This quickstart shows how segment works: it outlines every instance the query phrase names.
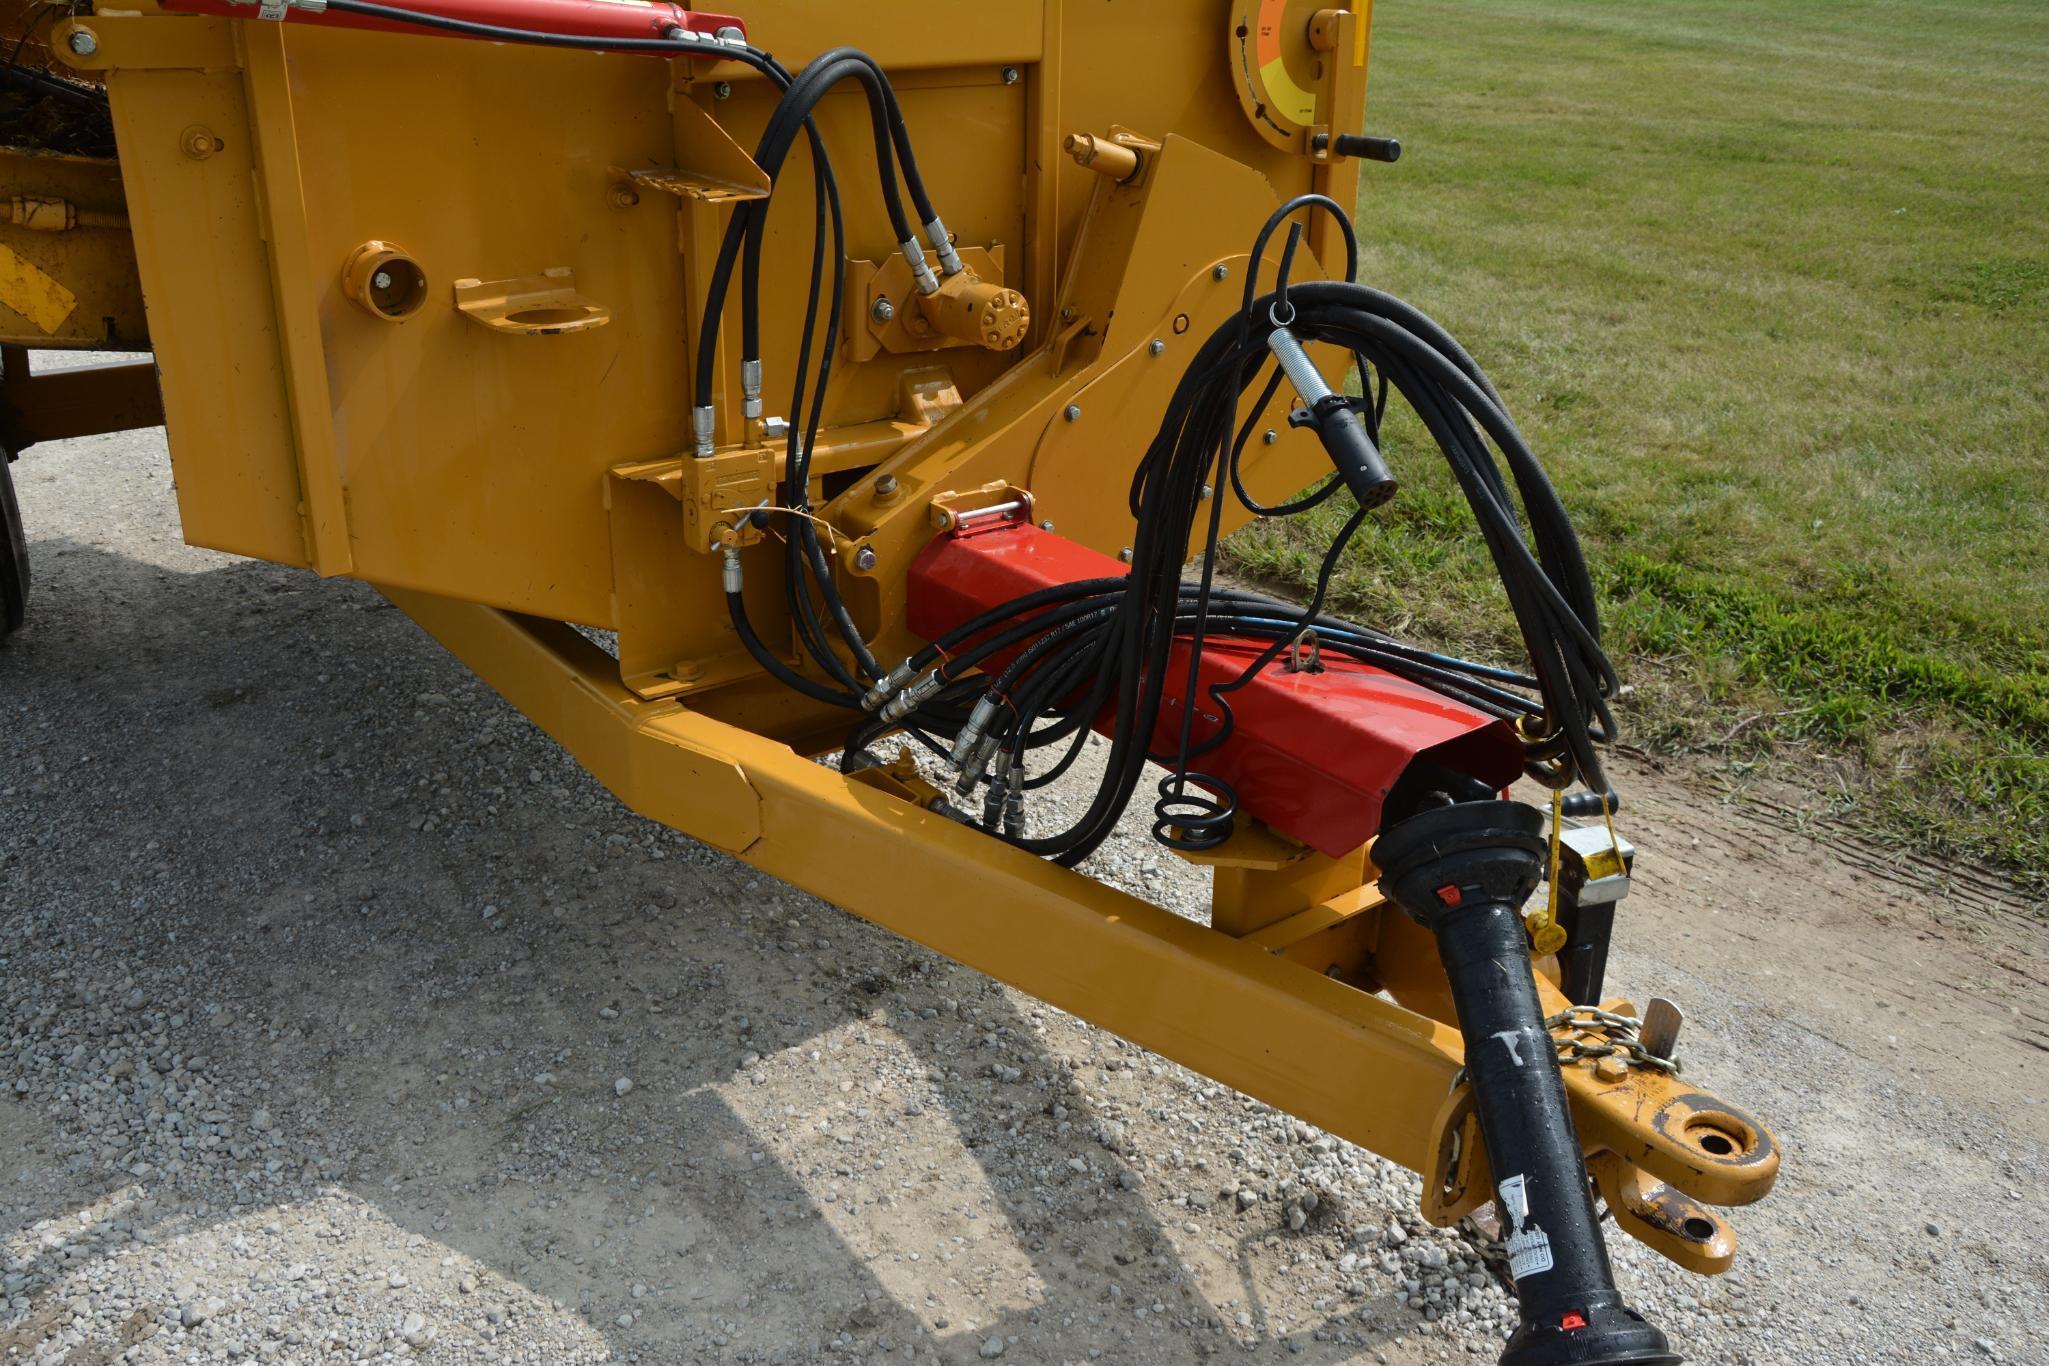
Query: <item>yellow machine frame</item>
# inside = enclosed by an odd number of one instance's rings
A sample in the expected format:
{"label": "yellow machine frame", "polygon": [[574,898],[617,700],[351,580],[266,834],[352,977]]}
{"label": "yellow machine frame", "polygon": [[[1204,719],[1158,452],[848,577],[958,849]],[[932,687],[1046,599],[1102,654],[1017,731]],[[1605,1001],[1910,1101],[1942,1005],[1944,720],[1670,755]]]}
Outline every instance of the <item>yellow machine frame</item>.
{"label": "yellow machine frame", "polygon": [[[52,41],[109,82],[188,540],[373,583],[640,813],[1426,1175],[1425,1213],[1443,1223],[1469,1213],[1489,1191],[1451,1006],[1429,936],[1379,900],[1368,849],[1333,860],[1252,825],[1214,852],[1214,910],[1203,926],[990,839],[931,811],[935,792],[908,762],[846,776],[809,757],[837,744],[845,722],[767,681],[738,645],[723,608],[716,551],[739,546],[763,621],[780,617],[779,554],[733,515],[773,488],[782,457],[721,369],[716,456],[690,457],[689,374],[707,270],[732,201],[760,192],[746,155],[774,93],[735,64],[598,55],[142,12],[75,18]],[[842,591],[883,658],[905,655],[904,568],[959,509],[1015,497],[1062,534],[1114,556],[1129,541],[1128,475],[1192,349],[1239,303],[1249,240],[1280,198],[1312,189],[1353,202],[1356,164],[1262,136],[1230,91],[1223,27],[1134,6],[1054,0],[976,7],[972,20],[939,22],[923,0],[868,0],[858,36],[893,75],[913,127],[974,127],[975,138],[930,137],[925,169],[979,270],[1031,300],[1030,336],[1016,353],[950,345],[877,325],[895,244],[867,196],[849,197],[855,300],[812,469]],[[1770,1190],[1779,1156],[1762,1125],[1670,1074],[1585,1061],[1565,1068],[1577,1129],[1621,1226],[1696,1271],[1727,1267],[1734,1235],[1710,1205],[1742,1205]],[[1370,10],[1358,1],[1319,16],[1317,129],[1354,133],[1363,103]],[[837,26],[823,0],[765,0],[746,8],[751,41],[796,63]],[[1299,489],[1323,459],[1312,436],[1281,429],[1251,465],[1255,493]],[[364,301],[362,261],[419,271],[419,295],[382,312]],[[858,97],[833,95],[820,114],[833,146],[863,146]],[[787,209],[771,232],[774,261],[808,258],[808,215]],[[764,316],[801,309],[801,269],[771,270]],[[1065,148],[1071,134],[1117,149],[1087,167]],[[563,622],[616,631],[616,660]],[[1327,273],[1342,265],[1325,228],[1309,244]],[[766,369],[787,376],[791,343],[772,339]]]}

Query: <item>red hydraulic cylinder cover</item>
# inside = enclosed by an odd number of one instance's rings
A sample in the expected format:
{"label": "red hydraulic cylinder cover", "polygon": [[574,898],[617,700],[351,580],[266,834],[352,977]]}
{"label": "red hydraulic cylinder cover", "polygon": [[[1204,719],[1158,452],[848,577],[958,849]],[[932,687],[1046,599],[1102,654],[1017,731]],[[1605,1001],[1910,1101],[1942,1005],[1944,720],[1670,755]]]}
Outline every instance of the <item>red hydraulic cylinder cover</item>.
{"label": "red hydraulic cylinder cover", "polygon": [[[1320,671],[1289,672],[1278,659],[1228,699],[1236,722],[1228,738],[1194,764],[1232,786],[1244,813],[1335,858],[1376,836],[1386,795],[1412,762],[1421,759],[1504,788],[1521,774],[1522,746],[1509,724],[1372,666],[1325,652]],[[908,624],[927,640],[1032,591],[1073,581],[1125,575],[1124,564],[1024,522],[1000,530],[940,535],[914,560],[908,575]],[[1192,737],[1198,742],[1214,732],[1221,719],[1206,690],[1233,681],[1270,642],[1212,634],[1204,645],[1197,692],[1202,702]],[[1186,689],[1188,646],[1181,642],[1170,655],[1160,719],[1149,746],[1154,754],[1172,752],[1177,747]],[[1108,708],[1095,727],[1107,733],[1112,719]],[[994,668],[1016,656],[1013,651],[991,663]]]}
{"label": "red hydraulic cylinder cover", "polygon": [[[656,39],[672,26],[711,36],[722,28],[744,28],[735,16],[695,11],[670,3],[639,3],[635,0],[390,0],[392,7],[448,19],[544,33],[611,39]],[[287,22],[323,26],[427,34],[438,32],[432,28],[368,16],[292,6],[284,15]],[[175,12],[247,19],[258,18],[257,0],[159,0],[163,8]]]}

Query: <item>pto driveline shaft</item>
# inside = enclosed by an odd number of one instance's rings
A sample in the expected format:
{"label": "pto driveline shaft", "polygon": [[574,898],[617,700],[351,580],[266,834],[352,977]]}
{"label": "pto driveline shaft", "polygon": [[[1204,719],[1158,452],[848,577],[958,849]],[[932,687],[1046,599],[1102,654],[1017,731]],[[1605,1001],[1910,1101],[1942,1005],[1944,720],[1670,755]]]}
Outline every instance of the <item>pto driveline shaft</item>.
{"label": "pto driveline shaft", "polygon": [[1678,1361],[1660,1332],[1627,1307],[1615,1287],[1551,1036],[1545,1027],[1520,909],[1541,876],[1545,850],[1542,813],[1519,802],[1485,801],[1446,806],[1411,817],[1384,834],[1373,849],[1384,893],[1434,933],[1451,989],[1523,1321],[1500,1360],[1507,1366],[1650,1366]]}

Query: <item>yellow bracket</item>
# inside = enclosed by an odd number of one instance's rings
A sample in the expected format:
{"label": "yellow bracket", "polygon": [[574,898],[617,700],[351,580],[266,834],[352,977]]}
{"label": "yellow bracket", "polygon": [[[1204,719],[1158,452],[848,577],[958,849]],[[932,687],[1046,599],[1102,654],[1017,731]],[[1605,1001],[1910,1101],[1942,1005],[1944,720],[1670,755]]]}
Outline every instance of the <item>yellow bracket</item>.
{"label": "yellow bracket", "polygon": [[488,282],[470,277],[454,281],[456,307],[470,320],[490,330],[511,335],[538,336],[586,331],[607,324],[612,316],[609,308],[585,297],[576,290],[573,270],[556,266],[538,274]]}

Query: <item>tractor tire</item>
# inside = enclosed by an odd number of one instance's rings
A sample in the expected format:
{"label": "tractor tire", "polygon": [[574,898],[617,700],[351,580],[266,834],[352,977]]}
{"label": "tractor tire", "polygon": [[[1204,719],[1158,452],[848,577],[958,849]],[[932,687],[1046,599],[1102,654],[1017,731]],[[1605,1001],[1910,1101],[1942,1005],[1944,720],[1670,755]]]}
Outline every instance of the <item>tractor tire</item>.
{"label": "tractor tire", "polygon": [[0,636],[8,635],[23,624],[30,576],[25,535],[12,483],[7,452],[0,449]]}

